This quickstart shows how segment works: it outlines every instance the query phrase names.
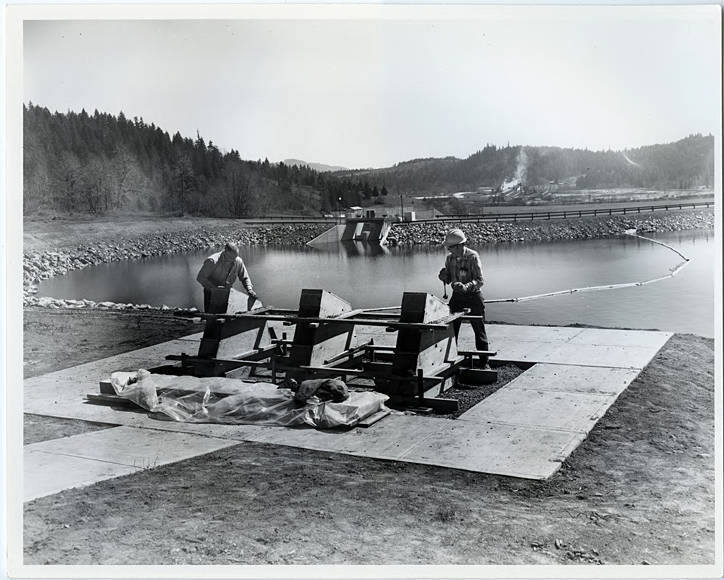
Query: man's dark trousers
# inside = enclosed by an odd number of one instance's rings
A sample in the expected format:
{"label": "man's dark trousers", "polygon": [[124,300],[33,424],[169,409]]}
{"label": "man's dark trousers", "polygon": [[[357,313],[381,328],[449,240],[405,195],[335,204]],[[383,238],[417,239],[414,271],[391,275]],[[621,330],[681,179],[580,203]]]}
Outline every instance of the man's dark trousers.
{"label": "man's dark trousers", "polygon": [[[476,350],[486,351],[489,350],[488,340],[484,324],[485,316],[485,308],[483,298],[480,292],[472,294],[465,294],[453,292],[452,296],[449,302],[450,313],[454,313],[461,312],[465,309],[470,309],[469,315],[482,316],[482,320],[474,320],[470,321],[474,333]],[[459,319],[453,322],[456,340],[458,336],[460,327],[462,321]],[[488,355],[481,355],[480,359],[483,366],[487,364],[488,360]]]}

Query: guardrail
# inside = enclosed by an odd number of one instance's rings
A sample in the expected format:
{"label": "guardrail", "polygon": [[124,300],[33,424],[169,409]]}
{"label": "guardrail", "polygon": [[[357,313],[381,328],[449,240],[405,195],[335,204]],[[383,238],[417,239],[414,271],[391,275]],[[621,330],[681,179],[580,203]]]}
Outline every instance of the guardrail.
{"label": "guardrail", "polygon": [[[654,205],[567,210],[476,214],[470,214],[444,215],[433,218],[419,219],[412,222],[393,222],[402,225],[408,225],[412,223],[443,223],[448,222],[463,223],[487,221],[524,221],[577,218],[589,216],[597,216],[649,212],[714,207],[714,201],[681,203]],[[333,225],[345,222],[346,218],[332,217],[296,216],[257,216],[242,219],[250,225],[262,225],[283,224],[287,225],[328,224]]]}
{"label": "guardrail", "polygon": [[340,218],[320,218],[305,216],[294,217],[288,216],[276,216],[272,217],[264,217],[242,218],[249,225],[297,225],[320,224],[327,224],[334,225],[340,223]]}
{"label": "guardrail", "polygon": [[319,215],[271,215],[269,216],[253,216],[249,219],[266,220],[331,220],[335,217],[326,217]]}
{"label": "guardrail", "polygon": [[650,212],[661,210],[665,211],[679,209],[694,209],[700,207],[713,207],[714,201],[709,202],[701,202],[638,206],[630,207],[619,207],[587,209],[550,211],[503,213],[495,214],[479,214],[473,215],[467,214],[451,215],[409,222],[400,222],[400,225],[408,225],[412,223],[432,223],[451,222],[460,223],[500,221],[532,221],[538,219],[543,219],[547,220],[556,219],[578,218],[586,216],[596,216]]}

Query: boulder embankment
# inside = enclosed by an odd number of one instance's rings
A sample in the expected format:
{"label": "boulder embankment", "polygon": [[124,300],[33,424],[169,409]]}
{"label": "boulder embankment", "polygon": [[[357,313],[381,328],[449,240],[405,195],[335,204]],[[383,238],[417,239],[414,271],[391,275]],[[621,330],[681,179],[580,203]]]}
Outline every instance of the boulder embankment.
{"label": "boulder embankment", "polygon": [[637,214],[626,214],[568,219],[507,222],[453,223],[420,223],[396,224],[391,230],[389,237],[390,241],[401,245],[438,244],[442,243],[446,231],[453,227],[460,227],[466,234],[471,245],[505,243],[528,243],[603,238],[619,235],[628,229],[636,229],[639,234],[680,231],[698,229],[714,229],[714,213],[712,209]]}
{"label": "boulder embankment", "polygon": [[[79,244],[25,252],[23,262],[24,305],[64,308],[149,309],[159,306],[126,304],[82,300],[67,300],[36,296],[41,281],[76,270],[100,264],[221,247],[226,240],[234,240],[241,245],[271,245],[302,246],[328,228],[329,224],[275,225],[254,227],[225,224],[215,229],[207,224],[200,228],[177,231],[164,231],[163,221],[159,220],[159,232],[128,236],[113,232],[104,240],[95,239]],[[444,238],[445,232],[452,227],[461,227],[473,245],[504,243],[526,243],[611,237],[633,228],[642,234],[714,228],[714,209],[691,210],[655,213],[590,217],[563,220],[504,222],[457,223],[453,222],[394,224],[389,235],[390,242],[402,245],[425,244],[440,244]]]}

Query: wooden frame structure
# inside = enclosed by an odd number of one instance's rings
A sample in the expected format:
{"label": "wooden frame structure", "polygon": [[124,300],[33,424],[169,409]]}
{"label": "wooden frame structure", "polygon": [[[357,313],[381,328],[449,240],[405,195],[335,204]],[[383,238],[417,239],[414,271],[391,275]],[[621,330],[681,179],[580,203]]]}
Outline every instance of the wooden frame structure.
{"label": "wooden frame structure", "polygon": [[[304,289],[301,294],[298,310],[263,308],[243,313],[205,313],[178,311],[177,316],[202,317],[207,322],[197,356],[185,354],[166,356],[167,360],[179,361],[178,375],[243,377],[253,375],[260,368],[271,370],[271,381],[277,383],[281,377],[302,380],[310,378],[340,378],[357,386],[365,386],[390,395],[390,406],[433,408],[445,413],[457,410],[457,400],[441,398],[444,391],[455,385],[461,372],[465,372],[466,380],[481,383],[496,382],[496,370],[474,368],[474,358],[481,355],[494,356],[492,351],[458,351],[454,328],[454,322],[480,318],[463,313],[450,314],[447,304],[431,294],[416,292],[404,292],[399,314],[386,309],[353,309],[349,303],[328,291]],[[388,332],[397,333],[395,346],[376,345],[373,340],[361,344],[354,339],[357,326],[382,327]],[[273,322],[295,327],[293,338],[279,337]],[[251,342],[254,348],[244,352],[238,352]]]}

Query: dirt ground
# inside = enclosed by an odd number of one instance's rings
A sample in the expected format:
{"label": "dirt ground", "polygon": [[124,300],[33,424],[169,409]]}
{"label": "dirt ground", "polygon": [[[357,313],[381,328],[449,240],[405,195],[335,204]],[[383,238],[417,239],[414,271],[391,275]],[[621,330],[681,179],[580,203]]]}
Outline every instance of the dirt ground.
{"label": "dirt ground", "polygon": [[204,325],[191,319],[177,317],[161,311],[146,311],[142,314],[132,311],[104,311],[96,309],[71,309],[55,310],[38,307],[25,309],[23,322],[24,360],[24,377],[29,378],[95,360],[134,350],[176,338],[202,331]]}
{"label": "dirt ground", "polygon": [[[24,505],[24,564],[701,564],[714,564],[714,345],[712,339],[676,334],[598,423],[589,436],[549,481],[539,482],[256,443],[243,443],[211,454],[32,501]],[[168,319],[146,324],[148,313],[75,311],[71,314],[30,310],[24,316],[26,377],[47,372],[197,331],[184,320]],[[70,434],[100,426],[26,416],[26,441]],[[48,341],[48,335],[62,328],[64,341]]]}
{"label": "dirt ground", "polygon": [[156,216],[137,216],[84,217],[69,217],[25,218],[23,228],[23,251],[40,251],[57,248],[121,238],[132,238],[147,234],[192,230],[205,227],[213,228],[239,224],[239,220],[196,217],[172,218],[160,218]]}

